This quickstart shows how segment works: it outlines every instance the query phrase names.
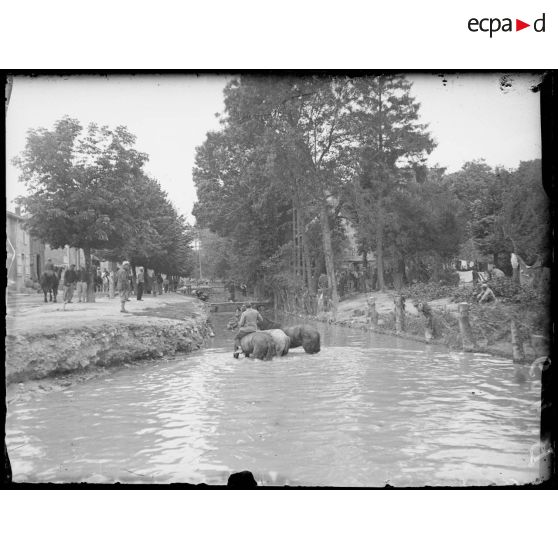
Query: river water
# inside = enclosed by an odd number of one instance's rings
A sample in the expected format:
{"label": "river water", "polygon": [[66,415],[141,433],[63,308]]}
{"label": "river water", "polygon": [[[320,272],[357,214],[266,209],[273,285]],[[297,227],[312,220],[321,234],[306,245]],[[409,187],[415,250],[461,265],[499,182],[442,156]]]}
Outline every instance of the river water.
{"label": "river water", "polygon": [[26,400],[17,400],[8,405],[7,442],[15,482],[81,482],[167,483],[176,482],[225,484],[230,472],[249,469],[261,485],[346,486],[452,486],[521,484],[536,481],[539,466],[531,455],[539,440],[540,402],[540,375],[534,377],[506,360],[478,354],[462,354],[393,337],[321,324],[322,352],[309,356],[300,348],[270,362],[232,358],[232,333],[224,330],[227,315],[213,315],[216,334],[206,349],[171,360],[142,363]]}

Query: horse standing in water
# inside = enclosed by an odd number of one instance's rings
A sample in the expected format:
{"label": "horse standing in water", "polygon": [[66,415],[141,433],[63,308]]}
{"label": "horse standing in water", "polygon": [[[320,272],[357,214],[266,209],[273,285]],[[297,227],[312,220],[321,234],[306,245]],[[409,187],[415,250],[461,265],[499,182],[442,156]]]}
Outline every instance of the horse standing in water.
{"label": "horse standing in water", "polygon": [[311,354],[317,354],[320,350],[320,335],[317,329],[309,325],[304,324],[283,328],[277,323],[264,317],[263,321],[260,328],[265,331],[280,329],[288,336],[290,343],[286,350],[302,346],[305,352]]}
{"label": "horse standing in water", "polygon": [[240,343],[242,351],[247,358],[252,354],[256,359],[265,360],[271,360],[276,354],[276,348],[274,338],[266,332],[262,331],[255,331],[257,332],[249,333],[240,339]]}
{"label": "horse standing in water", "polygon": [[40,285],[42,290],[44,294],[44,302],[47,303],[47,293],[49,296],[50,301],[56,303],[57,299],[59,280],[57,273],[53,271],[45,271],[41,276],[40,281]]}

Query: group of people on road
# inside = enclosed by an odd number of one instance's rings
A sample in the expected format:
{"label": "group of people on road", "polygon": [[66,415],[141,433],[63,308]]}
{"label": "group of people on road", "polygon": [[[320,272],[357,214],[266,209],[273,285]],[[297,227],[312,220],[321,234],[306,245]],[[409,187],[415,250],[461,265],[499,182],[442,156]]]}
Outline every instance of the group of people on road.
{"label": "group of people on road", "polygon": [[[135,278],[132,272],[129,261],[124,261],[116,272],[105,269],[101,272],[96,266],[90,266],[88,270],[84,265],[76,269],[76,264],[71,264],[66,270],[60,270],[59,279],[63,287],[63,294],[64,310],[67,304],[74,303],[74,294],[77,298],[77,303],[88,302],[88,290],[91,284],[95,291],[111,296],[112,289],[114,289],[114,294],[119,296],[121,303],[121,312],[127,313],[125,303],[129,301],[131,293],[135,291],[137,300],[142,301],[145,292],[151,293],[153,296],[162,295],[178,285],[178,280],[174,281],[174,278],[164,277],[160,273],[148,274],[143,267],[139,267]],[[45,265],[45,273],[50,274],[57,273],[52,260],[48,259]]]}
{"label": "group of people on road", "polygon": [[124,261],[121,266],[116,275],[116,289],[119,295],[121,303],[121,312],[125,313],[129,312],[125,308],[125,303],[131,300],[129,297],[135,290],[137,301],[142,301],[144,292],[149,292],[154,296],[169,292],[169,287],[170,281],[168,277],[163,278],[160,273],[150,275],[143,267],[139,267],[136,274],[135,281],[131,271],[129,261]]}

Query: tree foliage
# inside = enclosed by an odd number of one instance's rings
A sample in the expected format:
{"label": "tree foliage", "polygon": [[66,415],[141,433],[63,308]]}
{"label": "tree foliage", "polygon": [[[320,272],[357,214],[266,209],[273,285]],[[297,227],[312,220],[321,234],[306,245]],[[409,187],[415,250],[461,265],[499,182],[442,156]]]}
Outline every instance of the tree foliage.
{"label": "tree foliage", "polygon": [[56,122],[52,130],[42,128],[28,131],[25,150],[13,162],[21,170],[20,179],[27,184],[28,195],[20,197],[18,201],[29,215],[28,225],[29,233],[56,248],[68,245],[83,249],[89,266],[91,251],[117,259],[129,259],[133,263],[149,265],[163,272],[176,273],[186,270],[189,264],[191,237],[182,217],[177,213],[159,184],[145,174],[143,167],[148,159],[147,155],[135,149],[135,138],[123,125],[113,129],[91,123],[85,131],[77,120],[65,117]]}
{"label": "tree foliage", "polygon": [[[466,249],[477,254],[502,253],[514,246],[520,255],[544,251],[545,214],[536,169],[526,162],[516,171],[493,169],[480,160],[467,163],[460,172],[446,175],[443,168],[427,168],[426,159],[436,145],[426,126],[420,122],[420,107],[411,94],[411,83],[399,75],[356,77],[289,76],[276,78],[245,76],[231,80],[224,89],[225,109],[219,131],[209,133],[197,152],[194,176],[198,199],[193,212],[199,225],[228,240],[233,257],[227,258],[228,274],[242,280],[258,282],[274,292],[315,293],[319,277],[325,273],[332,301],[336,300],[336,272],[341,264],[346,222],[351,222],[363,257],[372,250],[375,254],[380,289],[384,287],[383,268],[391,268],[396,288],[401,287],[409,275],[417,274],[438,280],[452,276],[450,263]],[[541,217],[534,225],[527,216],[536,214]],[[529,195],[523,187],[529,182]],[[532,196],[526,206],[526,195]]]}

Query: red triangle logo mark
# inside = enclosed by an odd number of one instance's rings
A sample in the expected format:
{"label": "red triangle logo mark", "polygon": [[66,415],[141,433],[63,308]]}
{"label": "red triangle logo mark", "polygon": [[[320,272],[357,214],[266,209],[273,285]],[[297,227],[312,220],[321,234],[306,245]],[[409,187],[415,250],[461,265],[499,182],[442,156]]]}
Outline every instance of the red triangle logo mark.
{"label": "red triangle logo mark", "polygon": [[526,28],[530,26],[530,24],[524,22],[518,19],[516,19],[516,31],[519,31]]}

